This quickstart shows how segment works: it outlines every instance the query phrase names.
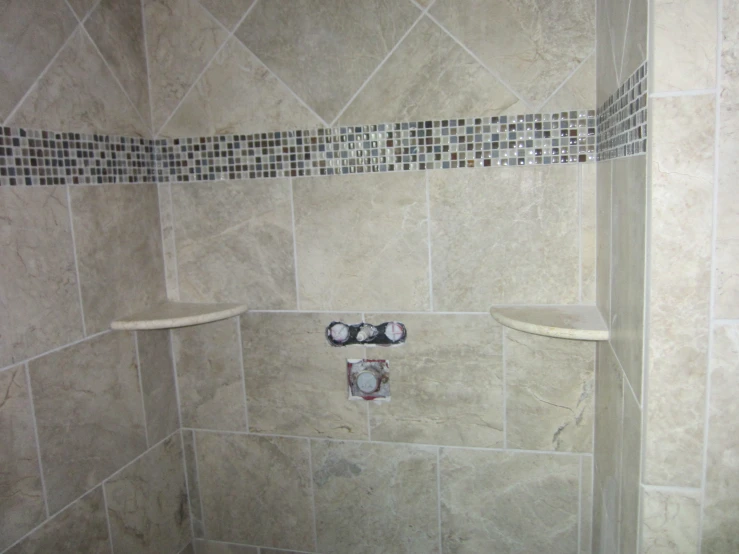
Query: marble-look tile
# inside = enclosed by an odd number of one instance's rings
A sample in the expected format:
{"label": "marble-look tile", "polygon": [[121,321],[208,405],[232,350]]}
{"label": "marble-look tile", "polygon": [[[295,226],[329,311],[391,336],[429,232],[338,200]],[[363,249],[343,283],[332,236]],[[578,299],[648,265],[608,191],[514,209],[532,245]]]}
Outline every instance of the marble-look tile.
{"label": "marble-look tile", "polygon": [[590,163],[580,165],[580,209],[581,289],[580,302],[586,304],[594,304],[596,300],[597,276],[597,241],[598,237],[597,218],[597,164]]}
{"label": "marble-look tile", "polygon": [[505,328],[504,335],[506,363],[507,395],[506,403],[507,419],[507,447],[534,450],[585,452],[592,452],[592,446],[595,345],[586,341],[565,340],[529,334]]}
{"label": "marble-look tile", "polygon": [[172,330],[173,347],[179,392],[182,423],[183,427],[240,431],[246,431],[246,411],[239,339],[239,327],[237,317],[220,321]]}
{"label": "marble-look tile", "polygon": [[363,2],[347,2],[340,0],[325,0],[319,3],[308,0],[274,0],[257,3],[236,32],[236,36],[324,120],[331,122],[407,31],[421,12],[407,0],[367,0]]}
{"label": "marble-look tile", "polygon": [[580,554],[592,554],[593,502],[593,457],[584,456],[581,458],[580,493],[580,502],[581,506],[580,515]]}
{"label": "marble-look tile", "polygon": [[194,547],[192,542],[191,542],[179,553],[182,554],[195,554],[195,547]]}
{"label": "marble-look tile", "polygon": [[651,99],[652,171],[650,314],[649,367],[649,398],[647,418],[647,435],[644,483],[653,485],[700,486],[704,435],[704,414],[710,299],[714,148],[714,99],[712,95]]}
{"label": "marble-look tile", "polygon": [[189,495],[190,517],[193,523],[193,529],[195,537],[202,537],[204,534],[201,499],[195,452],[196,447],[195,442],[194,431],[182,430],[183,447],[186,469],[186,475]]}
{"label": "marble-look tile", "polygon": [[[628,24],[623,44],[623,54],[620,72],[620,82],[622,83],[637,69],[647,60],[648,6],[648,0],[631,0],[629,3],[628,20]],[[650,64],[650,72],[658,61]],[[625,2],[610,2],[613,4],[623,3]]]}
{"label": "marble-look tile", "polygon": [[423,173],[410,172],[347,176],[317,177],[294,181],[295,220],[300,306],[302,310],[360,310],[424,311],[429,309],[429,270],[426,192]]}
{"label": "marble-look tile", "polygon": [[144,451],[146,447],[144,420],[133,337],[130,333],[110,332],[29,362],[29,367],[49,508],[53,514]]}
{"label": "marble-look tile", "polygon": [[552,96],[548,98],[540,110],[545,113],[551,113],[561,111],[568,111],[580,107],[596,107],[596,54],[593,50],[583,63]]}
{"label": "marble-look tile", "polygon": [[653,61],[650,66],[652,92],[662,92],[713,88],[716,80],[717,0],[656,0],[653,7],[654,33]]}
{"label": "marble-look tile", "polygon": [[136,312],[166,298],[163,268],[162,249],[156,185],[132,185],[98,186],[72,186],[70,192],[83,306],[88,334],[106,330],[114,318]]}
{"label": "marble-look tile", "polygon": [[619,484],[612,476],[604,477],[596,465],[594,469],[595,474],[594,487],[593,537],[592,550],[599,554],[618,554],[619,527],[618,519]]}
{"label": "marble-look tile", "polygon": [[[260,554],[304,554],[296,551],[277,550],[261,548],[260,550]],[[241,551],[237,551],[233,554],[242,554]],[[252,554],[248,551],[243,553],[244,554]]]}
{"label": "marble-look tile", "polygon": [[231,31],[241,19],[248,9],[251,7],[255,0],[199,0],[202,5],[222,24]]}
{"label": "marble-look tile", "polygon": [[317,536],[317,551],[327,554],[407,554],[439,554],[439,538],[437,486],[437,448],[351,442],[311,441]]}
{"label": "marble-look tile", "polygon": [[612,167],[613,161],[597,162],[596,167],[596,267],[596,304],[606,322],[610,322],[611,307],[610,303],[611,291],[611,256],[612,216]]}
{"label": "marble-look tile", "polygon": [[478,554],[484,552],[547,552],[551,554],[570,554],[577,551],[578,535],[579,477],[579,458],[575,456],[468,450],[442,448],[440,459],[441,520],[443,551],[449,554]]}
{"label": "marble-look tile", "polygon": [[0,368],[82,338],[83,333],[70,220],[65,187],[4,187],[0,187],[0,249],[4,254],[0,258]]}
{"label": "marble-look tile", "polygon": [[641,450],[642,437],[641,432],[642,427],[641,410],[631,391],[626,386],[624,390],[623,407],[623,426],[622,437],[620,501],[619,531],[620,535],[619,540],[620,549],[623,554],[635,553],[639,551],[637,542],[639,522],[639,509]]}
{"label": "marble-look tile", "polygon": [[227,134],[246,134],[289,129],[302,129],[318,127],[320,120],[290,92],[238,39],[232,38],[217,55],[207,70],[187,95],[160,134],[168,137],[203,136]]}
{"label": "marble-look tile", "polygon": [[104,484],[114,551],[144,554],[179,553],[191,540],[188,500],[182,457],[182,445],[178,432],[167,439]]}
{"label": "marble-look tile", "polygon": [[8,551],[6,554],[79,554],[111,554],[110,542],[107,525],[102,487],[98,487],[63,510]]}
{"label": "marble-look tile", "polygon": [[487,311],[492,304],[578,303],[579,293],[578,197],[577,166],[546,166],[534,168],[497,168],[492,171],[484,168],[461,171],[433,171],[428,174],[430,200],[434,298],[434,309],[444,311]]}
{"label": "marble-look tile", "polygon": [[527,2],[511,3],[500,0],[437,0],[430,11],[451,33],[469,48],[491,69],[498,72],[532,108],[542,104],[593,50],[595,36],[595,19],[593,0],[556,0],[548,2]]}
{"label": "marble-look tile", "polygon": [[97,0],[68,0],[69,4],[73,9],[77,15],[78,19],[83,19],[88,13],[95,5]]}
{"label": "marble-look tile", "polygon": [[647,197],[646,156],[634,156],[613,160],[612,195],[611,283],[610,317],[609,322],[611,344],[637,397],[641,398],[644,338],[646,259],[646,211]]}
{"label": "marble-look tile", "polygon": [[24,366],[15,366],[0,373],[0,444],[4,445],[0,450],[0,503],[0,552],[32,529],[46,517],[36,441],[33,426],[31,401]]}
{"label": "marble-look tile", "polygon": [[[503,447],[503,364],[500,326],[488,315],[413,315],[373,314],[369,321],[375,323],[398,320],[405,324],[410,338],[402,347],[382,352],[382,357],[390,360],[392,402],[370,406],[371,435],[373,440],[484,447]],[[368,355],[375,356],[374,351],[370,350]]]}
{"label": "marble-look tile", "polygon": [[0,23],[0,88],[0,121],[4,121],[54,56],[75,28],[77,21],[64,0],[10,0],[3,2]]}
{"label": "marble-look tile", "polygon": [[154,445],[176,430],[179,426],[178,408],[173,365],[170,346],[169,330],[152,330],[137,333],[137,342],[147,427],[147,434],[149,445]]}
{"label": "marble-look tile", "polygon": [[86,32],[80,28],[74,34],[48,70],[34,86],[6,124],[30,128],[130,136],[150,136],[149,129],[109,70]]}
{"label": "marble-look tile", "polygon": [[[629,19],[628,19],[630,0],[621,0],[617,1],[605,0],[605,2],[599,3],[596,9],[596,13],[601,14],[602,12],[605,24],[604,33],[597,35],[597,40],[604,40],[608,42],[608,48],[613,59],[615,72],[614,76],[616,81],[614,84],[617,85],[621,83],[621,71],[624,49],[624,43],[628,28]],[[615,86],[607,93],[610,94],[615,91]]]}
{"label": "marble-look tile", "polygon": [[428,18],[424,17],[405,39],[340,117],[341,124],[356,124],[374,121],[414,121],[422,119],[438,119],[458,117],[462,114],[479,114],[492,115],[524,112],[527,107],[495,77],[463,49],[446,33]]}
{"label": "marble-look tile", "polygon": [[141,2],[122,2],[115,0],[102,0],[97,6],[85,23],[85,27],[124,89],[129,98],[148,127],[150,126],[150,115],[147,61],[146,57]]}
{"label": "marble-look tile", "polygon": [[[621,476],[621,455],[623,447],[623,405],[624,385],[621,369],[608,342],[599,342],[597,346],[596,389],[595,406],[596,410],[594,432],[594,461],[596,478],[595,485],[596,493],[602,493],[606,483],[609,479],[619,484]],[[617,509],[609,515],[616,517],[618,513]],[[601,503],[595,502],[596,510],[601,507]],[[596,517],[595,523],[599,522]]]}
{"label": "marble-look tile", "polygon": [[149,66],[149,80],[153,127],[155,132],[161,128],[205,67],[229,35],[206,11],[196,0],[144,0],[145,32]]}
{"label": "marble-look tile", "polygon": [[177,269],[177,261],[173,209],[170,183],[158,183],[157,185],[160,219],[162,238],[163,260],[167,295],[167,299],[171,301],[179,301],[179,287]]}
{"label": "marble-look tile", "polygon": [[[697,552],[699,542],[700,498],[697,489],[695,494],[645,489],[643,493],[642,512],[642,552],[661,554]],[[719,554],[737,551],[734,549],[712,549],[711,545],[704,545],[702,552]],[[734,523],[731,528],[736,528]]]}
{"label": "marble-look tile", "polygon": [[714,331],[714,336],[711,366],[711,392],[710,399],[706,483],[702,545],[705,553],[739,552],[739,536],[736,529],[736,524],[739,517],[739,499],[735,493],[739,488],[739,442],[736,431],[736,423],[739,418],[739,406],[736,401],[736,392],[739,388],[739,375],[736,366],[739,355],[739,325],[717,325]]}
{"label": "marble-look tile", "polygon": [[180,294],[181,301],[200,302],[246,302],[250,309],[296,309],[296,297],[290,183],[287,179],[259,180],[180,184],[172,185]]}
{"label": "marble-look tile", "polygon": [[[618,87],[618,76],[613,45],[611,38],[612,27],[606,11],[615,6],[622,7],[628,2],[616,2],[609,0],[596,0],[596,64],[597,68],[596,79],[596,105],[601,106]],[[619,49],[619,67],[622,49]]]}
{"label": "marble-look tile", "polygon": [[334,319],[356,324],[361,321],[361,314],[303,314],[247,313],[242,316],[242,336],[250,430],[254,432],[339,438],[368,439],[366,404],[348,399],[346,370],[346,358],[365,358],[365,349],[361,347],[333,348],[326,342],[325,327]]}
{"label": "marble-look tile", "polygon": [[[194,540],[195,550],[195,554],[259,554],[257,547],[239,545],[235,544],[203,540]],[[278,551],[261,549],[262,554],[274,553],[285,554],[292,554],[283,550]]]}
{"label": "marble-look tile", "polygon": [[286,549],[313,551],[314,543],[309,441],[301,439],[196,432],[201,491],[205,520],[206,538],[231,542],[263,545]]}

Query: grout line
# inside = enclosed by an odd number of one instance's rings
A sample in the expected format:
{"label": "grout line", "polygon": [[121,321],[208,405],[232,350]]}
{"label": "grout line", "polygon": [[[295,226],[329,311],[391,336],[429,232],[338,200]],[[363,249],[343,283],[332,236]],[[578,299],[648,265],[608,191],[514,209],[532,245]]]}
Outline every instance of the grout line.
{"label": "grout line", "polygon": [[[368,437],[368,441],[372,442],[371,435],[371,423],[370,410],[370,406],[371,402],[366,402],[367,408],[366,412],[367,414],[367,425]],[[366,355],[365,353],[365,357],[366,359]]]}
{"label": "grout line", "polygon": [[574,69],[540,105],[536,108],[535,112],[541,112],[544,106],[554,98],[556,94],[560,92],[571,79],[585,64],[591,57],[595,56],[595,47]]}
{"label": "grout line", "polygon": [[137,373],[139,382],[144,425],[145,437],[147,446],[147,450],[151,446],[148,431],[148,420],[146,411],[144,387],[142,377],[140,357],[138,336],[138,332],[134,331],[133,333],[137,368]]}
{"label": "grout line", "polygon": [[[622,385],[621,406],[621,418],[618,431],[619,437],[618,443],[620,447],[618,466],[618,472],[619,478],[618,487],[617,506],[613,515],[614,519],[617,523],[622,521],[622,499],[624,475],[623,470],[623,453],[624,449],[623,444],[625,412],[625,390]],[[620,533],[616,533],[616,552],[621,552]]]}
{"label": "grout line", "polygon": [[[624,32],[623,41],[621,47],[620,58],[620,62],[616,69],[617,69],[617,85],[621,86],[623,77],[624,62],[627,40],[629,34],[629,30],[630,26],[629,24],[631,12],[631,5],[634,0],[630,0],[627,10],[624,25]],[[635,0],[638,1],[644,1],[642,0]]]}
{"label": "grout line", "polygon": [[155,135],[153,124],[153,108],[152,97],[151,74],[149,59],[149,55],[146,20],[144,4],[144,0],[140,0],[140,7],[142,23],[142,29],[147,80],[147,95],[149,107],[149,127],[151,136],[153,141]]}
{"label": "grout line", "polygon": [[72,240],[72,244],[75,268],[77,280],[77,288],[81,313],[81,317],[83,336],[87,337],[86,320],[85,322],[84,308],[81,287],[81,281],[79,268],[78,257],[75,234],[70,186],[66,186],[66,193],[70,226],[70,232]]}
{"label": "grout line", "polygon": [[578,523],[577,527],[578,531],[578,537],[577,541],[578,545],[577,550],[578,554],[582,552],[582,509],[583,487],[583,482],[582,478],[583,470],[583,459],[584,458],[580,457],[579,462],[579,469],[578,478],[579,482],[578,487],[579,494],[578,495]]}
{"label": "grout line", "polygon": [[503,389],[503,399],[502,403],[503,413],[503,448],[508,450],[507,437],[507,358],[506,337],[507,339],[506,327],[501,325],[501,349],[502,359],[503,381],[502,385]]}
{"label": "grout line", "polygon": [[171,215],[172,231],[172,249],[174,260],[174,270],[176,289],[175,294],[178,302],[180,299],[180,285],[179,278],[178,259],[177,248],[175,216],[174,204],[172,197],[172,188],[171,183],[167,182],[166,184],[169,200],[169,206]]}
{"label": "grout line", "polygon": [[235,317],[237,336],[237,340],[239,351],[239,356],[241,375],[242,389],[244,401],[245,428],[248,433],[250,429],[248,411],[248,399],[246,389],[245,369],[243,351],[243,343],[241,325],[241,319],[240,315]]}
{"label": "grout line", "polygon": [[693,496],[700,495],[703,488],[701,487],[691,487],[673,486],[657,485],[641,484],[642,488],[650,491],[680,494],[686,496]]}
{"label": "grout line", "polygon": [[174,378],[176,400],[177,402],[178,419],[179,427],[183,428],[182,422],[181,405],[181,401],[180,397],[177,370],[177,364],[175,356],[174,347],[174,341],[173,330],[170,328],[168,333],[169,337],[170,354],[172,362],[172,367]]}
{"label": "grout line", "polygon": [[628,377],[620,360],[613,346],[609,339],[608,343],[612,355],[618,364],[621,375],[622,380],[625,381],[628,386],[628,388],[631,392],[633,398],[641,411],[642,408],[642,404],[637,397],[633,389]]}
{"label": "grout line", "polygon": [[441,479],[441,472],[440,453],[441,447],[437,447],[436,452],[436,473],[437,495],[437,509],[438,531],[439,550],[439,554],[443,554],[442,526],[441,507],[441,491],[440,487]]}
{"label": "grout line", "polygon": [[289,177],[290,194],[291,216],[293,243],[293,256],[295,280],[296,292],[296,306],[299,311],[300,309],[300,297],[299,276],[298,267],[297,244],[294,199],[294,189],[293,178]]}
{"label": "grout line", "polygon": [[[166,276],[173,274],[176,269],[176,263],[174,263],[175,268],[167,267],[174,262],[168,262],[168,256],[164,255],[167,248],[164,229],[164,219],[162,215],[165,211],[164,204],[168,201],[164,197],[167,193],[165,187],[169,184],[161,183],[155,183],[157,187],[160,225],[160,231],[162,247],[163,259],[165,278],[165,286],[168,300],[173,301],[179,300],[175,292],[172,288],[174,286]],[[173,211],[170,203],[167,210],[169,214],[169,219],[172,224],[172,228],[174,231],[173,218]],[[174,236],[171,241],[174,242]]]}
{"label": "grout line", "polygon": [[426,197],[427,219],[427,233],[428,255],[429,292],[429,311],[434,312],[433,289],[433,275],[432,252],[431,214],[429,178],[429,172],[425,170],[425,189]]}
{"label": "grout line", "polygon": [[680,91],[668,91],[664,92],[652,93],[649,95],[653,98],[663,98],[674,97],[693,96],[716,95],[719,89],[713,88],[708,89],[699,89]]}
{"label": "grout line", "polygon": [[280,552],[284,552],[287,554],[314,554],[312,552],[290,549],[286,549],[270,546],[260,546],[244,543],[239,543],[220,540],[199,538],[195,540],[200,540],[209,543],[250,548],[253,548],[259,550],[268,549],[271,551]]}
{"label": "grout line", "polygon": [[726,326],[739,325],[739,319],[733,319],[717,318],[712,320],[715,326]]}
{"label": "grout line", "polygon": [[578,298],[581,304],[583,300],[583,227],[582,223],[583,203],[583,174],[584,170],[582,167],[578,167],[578,199],[577,203],[578,207],[578,287]]}
{"label": "grout line", "polygon": [[80,339],[64,345],[55,348],[38,355],[33,356],[29,358],[15,362],[11,365],[0,369],[0,373],[13,368],[19,365],[37,360],[46,356],[63,350],[70,347],[80,344],[107,334],[113,331],[109,329],[98,333],[84,337]]}
{"label": "grout line", "polygon": [[313,529],[314,551],[318,551],[317,530],[317,518],[315,498],[315,490],[312,457],[312,440],[308,437],[308,454],[309,468],[311,487],[311,497],[313,521]]}
{"label": "grout line", "polygon": [[196,433],[191,431],[192,435],[195,471],[195,480],[197,481],[198,495],[198,501],[200,508],[201,520],[201,524],[203,531],[203,535],[206,535],[205,521],[206,519],[204,513],[204,505],[202,501],[202,489],[199,474],[198,452],[197,443]]}
{"label": "grout line", "polygon": [[[194,520],[192,510],[192,505],[193,501],[190,489],[188,469],[187,466],[185,448],[185,443],[182,428],[179,429],[181,445],[182,463],[185,476],[186,491],[188,499],[188,509],[190,516],[190,520],[191,542],[194,541],[195,536],[194,527]],[[190,432],[193,437],[194,433]]]}
{"label": "grout line", "polygon": [[112,529],[110,521],[110,517],[107,498],[107,495],[104,483],[101,486],[103,497],[106,520],[109,537],[109,542],[110,550],[111,554],[114,554],[114,549]]}
{"label": "grout line", "polygon": [[27,361],[24,365],[25,371],[25,377],[27,384],[28,394],[30,403],[33,429],[36,446],[42,491],[45,509],[46,518],[48,519],[50,515],[50,511],[48,501],[48,493],[45,478],[41,453],[41,448],[39,436],[34,399],[33,398],[32,386],[30,376],[30,370]]}

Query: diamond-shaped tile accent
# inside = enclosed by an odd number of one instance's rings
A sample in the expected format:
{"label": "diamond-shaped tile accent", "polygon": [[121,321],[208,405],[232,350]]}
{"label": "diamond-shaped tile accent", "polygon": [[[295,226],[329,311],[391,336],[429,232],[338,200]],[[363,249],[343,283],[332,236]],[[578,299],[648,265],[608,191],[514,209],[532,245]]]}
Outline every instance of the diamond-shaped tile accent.
{"label": "diamond-shaped tile accent", "polygon": [[207,9],[217,20],[230,30],[234,30],[233,29],[255,0],[200,0],[201,5]]}

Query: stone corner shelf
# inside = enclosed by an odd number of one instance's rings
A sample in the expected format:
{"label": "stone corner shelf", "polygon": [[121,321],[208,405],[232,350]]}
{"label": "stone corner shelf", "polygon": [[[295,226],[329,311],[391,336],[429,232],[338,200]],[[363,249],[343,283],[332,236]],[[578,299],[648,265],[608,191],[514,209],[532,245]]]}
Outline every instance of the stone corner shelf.
{"label": "stone corner shelf", "polygon": [[114,320],[111,324],[111,330],[151,330],[177,328],[218,321],[239,315],[247,311],[247,306],[243,304],[225,303],[196,303],[164,302],[131,315]]}
{"label": "stone corner shelf", "polygon": [[609,329],[596,306],[586,305],[530,306],[498,307],[491,308],[490,312],[494,319],[503,325],[521,331],[539,335],[566,339],[592,341],[604,341],[609,339]]}

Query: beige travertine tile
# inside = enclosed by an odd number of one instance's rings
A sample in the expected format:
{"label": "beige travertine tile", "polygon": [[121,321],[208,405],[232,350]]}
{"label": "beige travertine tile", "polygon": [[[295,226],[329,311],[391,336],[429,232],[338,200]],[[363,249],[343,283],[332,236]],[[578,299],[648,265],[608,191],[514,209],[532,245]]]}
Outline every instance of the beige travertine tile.
{"label": "beige travertine tile", "polygon": [[592,52],[595,37],[594,20],[594,2],[590,0],[554,0],[546,3],[532,2],[514,3],[484,0],[437,0],[430,11],[451,33],[469,48],[491,69],[498,72],[532,108],[541,105],[571,73]]}
{"label": "beige travertine tile", "polygon": [[579,474],[579,458],[575,456],[485,451],[442,448],[440,460],[441,519],[443,551],[449,554],[478,554],[482,552],[547,552],[553,554],[569,554],[577,551],[578,536]]}
{"label": "beige travertine tile", "polygon": [[290,191],[290,182],[286,179],[264,179],[260,180],[196,183],[172,185],[180,294],[181,301],[204,302],[246,302],[251,309],[296,309],[296,296]]}
{"label": "beige travertine tile", "polygon": [[95,46],[85,31],[78,29],[41,79],[37,82],[6,124],[15,126],[45,129],[144,137],[150,136],[149,128],[139,115],[96,50]]}
{"label": "beige travertine tile", "polygon": [[[647,58],[648,7],[648,0],[631,0],[629,4],[628,19],[628,24],[623,45],[623,55],[620,76],[620,82],[623,83]],[[654,67],[655,63],[650,64],[650,70]],[[617,4],[618,2],[610,2]]]}
{"label": "beige travertine tile", "polygon": [[739,484],[739,442],[736,431],[736,423],[739,417],[739,406],[736,402],[736,392],[739,388],[739,377],[736,366],[739,355],[739,325],[719,325],[715,327],[711,365],[711,389],[709,413],[707,464],[703,530],[702,541],[704,552],[709,553],[736,552],[739,548],[739,536],[736,531],[736,523],[739,516],[739,500],[736,494]]}
{"label": "beige travertine tile", "polygon": [[85,23],[85,27],[119,81],[148,128],[151,114],[149,103],[148,76],[141,2],[120,2],[116,0],[102,0],[97,6]]}
{"label": "beige travertine tile", "polygon": [[316,177],[294,181],[295,226],[300,294],[300,308],[304,310],[373,310],[424,311],[429,309],[429,272],[426,191],[423,173],[410,172],[349,176]]}
{"label": "beige travertine tile", "polygon": [[0,368],[82,338],[82,316],[80,307],[69,213],[65,187],[4,187],[0,188],[0,250],[5,254],[0,257]]}
{"label": "beige travertine tile", "polygon": [[173,363],[171,354],[169,330],[151,330],[137,333],[139,360],[146,418],[147,434],[149,445],[154,445],[176,430],[179,426],[178,407],[175,386]]}
{"label": "beige travertine tile", "polygon": [[178,380],[182,425],[185,427],[239,431],[246,431],[246,412],[239,340],[238,318],[231,318],[226,320],[172,330],[173,349]]}
{"label": "beige travertine tile", "polygon": [[640,471],[641,459],[641,435],[642,415],[641,410],[630,390],[625,387],[623,402],[623,428],[621,461],[620,512],[619,540],[620,550],[623,554],[636,553],[639,546],[637,541],[639,522]]}
{"label": "beige travertine tile", "polygon": [[196,432],[201,492],[207,538],[218,540],[309,551],[314,549],[309,440],[299,439]]}
{"label": "beige travertine tile", "polygon": [[31,361],[29,365],[38,431],[50,511],[54,513],[127,463],[146,449],[143,412],[135,356],[135,346],[131,333],[111,332]]}
{"label": "beige travertine tile", "polygon": [[0,373],[0,421],[0,444],[4,445],[0,450],[0,511],[0,550],[7,547],[32,529],[46,517],[36,440],[34,434],[31,401],[24,366],[15,366]]}
{"label": "beige travertine tile", "polygon": [[580,497],[581,508],[580,513],[580,554],[592,554],[593,503],[593,457],[583,456],[581,460],[582,465],[581,469],[580,484],[581,482]]}
{"label": "beige travertine tile", "polygon": [[3,2],[0,24],[0,109],[0,120],[4,121],[74,30],[77,22],[64,0],[12,0]]}
{"label": "beige travertine tile", "polygon": [[[425,16],[410,33],[357,97],[340,117],[342,123],[354,124],[372,121],[403,121],[423,119],[439,119],[476,114],[494,115],[504,113],[517,113],[525,111],[526,106],[512,93],[440,28]],[[411,72],[407,71],[409,67],[416,68]]]}
{"label": "beige travertine tile", "polygon": [[361,314],[301,314],[247,313],[242,316],[242,337],[250,429],[255,432],[340,438],[367,439],[367,406],[362,402],[348,400],[346,369],[346,358],[365,358],[365,349],[358,346],[342,348],[331,347],[326,341],[325,328],[331,321],[338,320],[353,324],[361,321]]}
{"label": "beige travertine tile", "polygon": [[70,192],[85,321],[88,334],[104,331],[115,318],[133,313],[166,298],[156,184],[96,186],[71,186]]}
{"label": "beige travertine tile", "polygon": [[612,209],[612,161],[597,162],[596,193],[596,303],[605,321],[610,323],[611,307],[610,303],[611,287],[611,263]]}
{"label": "beige travertine tile", "polygon": [[428,173],[430,202],[434,296],[434,309],[444,311],[487,311],[492,304],[517,303],[577,303],[579,295],[578,193],[577,167],[547,166],[534,168],[498,168],[491,170],[483,168],[464,171],[433,171]]}
{"label": "beige travertine tile", "polygon": [[650,66],[652,92],[661,92],[712,88],[716,81],[717,6],[717,0],[656,0],[653,8],[654,34],[653,61]]}
{"label": "beige travertine tile", "polygon": [[351,442],[311,441],[317,536],[317,551],[327,554],[398,554],[402,553],[439,554],[439,538],[437,486],[437,448]]}
{"label": "beige travertine tile", "polygon": [[52,552],[56,554],[78,554],[82,552],[93,554],[111,554],[102,487],[98,487],[66,508],[8,551],[7,554],[47,554]]}
{"label": "beige travertine tile", "polygon": [[70,5],[80,19],[83,19],[96,3],[96,0],[68,0]]}
{"label": "beige travertine tile", "polygon": [[[699,491],[694,494],[645,489],[643,493],[642,520],[642,552],[647,553],[666,554],[688,552],[696,552],[698,548],[699,536],[700,502]],[[710,553],[730,552],[732,550],[713,550],[704,547],[703,552]]]}
{"label": "beige travertine tile", "polygon": [[167,295],[167,299],[171,301],[179,301],[179,285],[178,281],[176,249],[173,207],[171,197],[171,183],[158,183],[157,185],[160,219],[162,238],[163,260]]}
{"label": "beige travertine tile", "polygon": [[[581,65],[567,80],[562,87],[552,95],[540,109],[544,113],[588,108],[593,109],[596,105],[596,56],[593,50]],[[592,165],[588,163],[585,167]]]}
{"label": "beige travertine tile", "polygon": [[[596,79],[596,94],[597,106],[601,106],[618,87],[618,78],[612,38],[612,28],[607,11],[614,7],[622,8],[627,2],[616,2],[609,0],[596,0],[596,64],[597,68]],[[622,49],[619,49],[619,67],[621,59]]]}
{"label": "beige travertine tile", "polygon": [[598,165],[594,163],[580,165],[580,181],[581,185],[580,192],[581,196],[580,207],[581,212],[580,231],[581,257],[581,303],[592,304],[596,303],[597,274],[597,249],[598,245],[597,212],[597,171]]}
{"label": "beige travertine tile", "polygon": [[319,125],[319,120],[281,83],[271,74],[265,66],[236,39],[232,38],[216,56],[213,62],[183,101],[160,134],[167,137],[252,133],[289,129],[313,128]]}
{"label": "beige travertine tile", "polygon": [[612,190],[611,263],[611,291],[609,327],[611,331],[610,342],[637,397],[641,399],[644,336],[645,272],[647,182],[646,171],[647,156],[634,156],[613,160]]}
{"label": "beige travertine tile", "polygon": [[186,475],[189,495],[190,517],[193,523],[193,529],[195,537],[201,537],[204,535],[202,511],[200,489],[196,464],[195,443],[194,432],[189,430],[182,430],[183,447],[186,469]]}
{"label": "beige travertine tile", "polygon": [[[621,477],[621,455],[623,448],[623,406],[624,384],[621,370],[611,348],[610,344],[606,342],[598,342],[597,349],[596,390],[595,407],[596,411],[594,431],[595,435],[594,448],[594,459],[596,479],[595,483],[596,499],[603,490],[609,478],[619,484]],[[596,509],[601,509],[601,502],[595,502]],[[615,518],[619,513],[617,509],[610,515]],[[599,519],[595,517],[594,524],[598,523]]]}
{"label": "beige travertine tile", "polygon": [[178,553],[190,542],[191,536],[187,492],[182,457],[182,444],[178,432],[161,443],[104,484],[114,551],[144,554]]}
{"label": "beige travertine tile", "polygon": [[231,31],[246,12],[256,0],[199,0],[202,5],[219,21]]}
{"label": "beige travertine tile", "polygon": [[592,452],[592,445],[595,347],[591,342],[558,339],[529,334],[505,328],[504,334],[506,363],[507,393],[506,407],[507,415],[507,447],[532,450]]}
{"label": "beige travertine tile", "polygon": [[651,298],[650,302],[649,387],[644,482],[652,485],[699,486],[701,481],[709,314],[713,188],[714,98],[710,95],[651,99],[652,174]]}
{"label": "beige travertine tile", "polygon": [[345,2],[341,0],[325,0],[319,3],[308,0],[258,2],[241,25],[235,35],[324,120],[330,123],[401,38],[421,13],[409,0],[368,0],[364,2]]}
{"label": "beige travertine tile", "polygon": [[148,53],[150,94],[152,109],[153,128],[156,133],[161,128],[205,67],[228,37],[228,33],[216,22],[196,0],[144,0],[145,33]]}
{"label": "beige travertine tile", "polygon": [[[258,554],[258,549],[250,546],[243,546],[234,544],[222,543],[214,541],[198,540],[194,541],[195,549],[195,554]],[[278,551],[262,549],[260,551],[264,554],[274,553],[278,552],[282,554],[292,554],[283,550]]]}
{"label": "beige travertine tile", "polygon": [[378,314],[371,316],[370,322],[375,323],[398,320],[406,324],[409,339],[402,347],[386,350],[369,350],[368,356],[381,355],[390,361],[392,402],[370,406],[371,432],[373,440],[484,447],[501,447],[503,443],[503,367],[500,326],[488,315],[408,315]]}

